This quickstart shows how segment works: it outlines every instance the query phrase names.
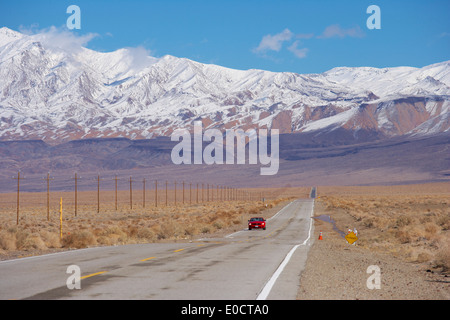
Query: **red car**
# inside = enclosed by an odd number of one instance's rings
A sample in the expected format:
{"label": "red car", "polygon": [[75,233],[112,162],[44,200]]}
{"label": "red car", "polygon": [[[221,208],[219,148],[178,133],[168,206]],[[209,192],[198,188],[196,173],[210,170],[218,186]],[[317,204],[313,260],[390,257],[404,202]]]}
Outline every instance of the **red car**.
{"label": "red car", "polygon": [[256,229],[261,229],[266,230],[266,221],[264,218],[260,217],[254,217],[249,220],[248,221],[248,229],[251,230],[255,228]]}

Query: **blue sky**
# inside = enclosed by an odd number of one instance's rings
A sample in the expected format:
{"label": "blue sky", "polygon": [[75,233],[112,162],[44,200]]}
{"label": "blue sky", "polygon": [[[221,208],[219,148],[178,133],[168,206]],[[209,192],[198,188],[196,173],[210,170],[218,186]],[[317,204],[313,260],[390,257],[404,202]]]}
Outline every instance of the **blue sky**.
{"label": "blue sky", "polygon": [[[81,10],[81,29],[69,31],[80,37],[88,35],[90,40],[85,46],[98,51],[112,51],[125,47],[144,47],[152,56],[159,57],[168,54],[205,63],[211,63],[237,69],[261,69],[273,71],[287,71],[299,73],[320,73],[335,67],[344,66],[357,67],[362,66],[383,67],[406,66],[420,67],[434,63],[450,60],[450,0],[411,1],[397,0],[334,0],[330,1],[312,0],[281,0],[275,1],[253,0],[230,1],[170,0],[149,1],[137,0],[126,1],[110,0],[106,1],[54,0],[22,1],[2,1],[0,5],[0,25],[19,31],[30,32],[42,32],[53,26],[61,30],[67,29],[66,22],[70,15],[65,12],[69,5],[78,5]],[[381,10],[381,29],[368,30],[366,23],[371,14],[365,12],[370,5],[377,5]]]}

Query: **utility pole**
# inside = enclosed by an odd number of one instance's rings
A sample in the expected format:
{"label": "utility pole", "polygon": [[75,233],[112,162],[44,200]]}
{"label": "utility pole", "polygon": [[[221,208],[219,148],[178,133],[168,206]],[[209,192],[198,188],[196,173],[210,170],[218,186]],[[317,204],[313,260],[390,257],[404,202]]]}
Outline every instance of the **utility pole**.
{"label": "utility pole", "polygon": [[115,211],[119,210],[118,209],[118,179],[116,174],[114,178],[115,182]]}
{"label": "utility pole", "polygon": [[19,224],[19,220],[20,204],[20,180],[23,179],[25,179],[20,177],[20,172],[19,170],[17,178],[13,178],[13,179],[17,179],[17,225]]}
{"label": "utility pole", "polygon": [[143,178],[143,208],[145,208],[145,201],[146,185],[146,180],[147,179]]}
{"label": "utility pole", "polygon": [[98,174],[97,181],[97,187],[98,185],[97,192],[97,213],[101,212],[100,211],[100,177]]}
{"label": "utility pole", "polygon": [[156,179],[155,181],[155,207],[159,206],[158,205],[158,184]]}
{"label": "utility pole", "polygon": [[132,202],[132,178],[130,175],[130,181],[129,179],[130,185],[130,207],[131,211],[133,209]]}
{"label": "utility pole", "polygon": [[177,201],[176,195],[177,193],[177,183],[175,180],[174,185],[175,189],[174,192],[175,190],[174,195],[174,199],[175,205],[176,207]]}
{"label": "utility pole", "polygon": [[75,178],[74,176],[75,184],[75,191],[74,189],[75,193],[74,197],[75,211],[75,216],[77,216],[77,197],[78,199],[77,192],[77,183],[78,177],[76,171],[75,174]]}
{"label": "utility pole", "polygon": [[51,193],[49,192],[50,186],[50,180],[53,180],[53,178],[50,178],[50,174],[48,173],[47,172],[47,177],[43,179],[47,181],[47,219],[49,222],[49,216],[50,198],[49,194]]}
{"label": "utility pole", "polygon": [[63,210],[62,205],[62,196],[60,199],[60,212],[59,210],[60,214],[60,239],[62,239],[63,235],[62,228],[62,224],[63,220],[62,215]]}

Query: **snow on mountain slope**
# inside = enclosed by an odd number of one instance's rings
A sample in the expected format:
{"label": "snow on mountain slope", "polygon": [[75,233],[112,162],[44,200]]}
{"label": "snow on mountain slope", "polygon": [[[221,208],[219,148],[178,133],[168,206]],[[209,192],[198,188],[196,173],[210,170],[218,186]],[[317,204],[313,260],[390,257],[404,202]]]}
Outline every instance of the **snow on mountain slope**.
{"label": "snow on mountain slope", "polygon": [[0,47],[1,47],[11,42],[21,39],[24,36],[20,33],[5,27],[1,27],[3,28],[0,28]]}
{"label": "snow on mountain slope", "polygon": [[385,135],[422,134],[449,131],[450,62],[444,62],[418,69],[407,67],[379,69],[375,68],[335,68],[322,74],[277,73],[260,70],[235,70],[215,65],[205,64],[168,55],[160,58],[150,57],[144,49],[128,48],[106,53],[98,52],[79,46],[73,51],[74,45],[65,43],[70,50],[39,35],[24,35],[6,28],[0,28],[0,139],[40,139],[53,142],[90,137],[110,137],[149,138],[156,135],[168,135],[175,129],[191,126],[194,120],[202,119],[205,126],[221,128],[278,128],[283,133],[331,129],[341,127],[351,130],[364,130],[378,131]]}
{"label": "snow on mountain slope", "polygon": [[336,68],[324,73],[324,76],[331,81],[349,86],[361,90],[370,86],[371,91],[378,96],[382,96],[386,97],[399,95],[443,95],[448,94],[450,83],[450,61],[434,64],[420,69],[409,67],[402,67],[381,69],[364,67],[360,68]]}

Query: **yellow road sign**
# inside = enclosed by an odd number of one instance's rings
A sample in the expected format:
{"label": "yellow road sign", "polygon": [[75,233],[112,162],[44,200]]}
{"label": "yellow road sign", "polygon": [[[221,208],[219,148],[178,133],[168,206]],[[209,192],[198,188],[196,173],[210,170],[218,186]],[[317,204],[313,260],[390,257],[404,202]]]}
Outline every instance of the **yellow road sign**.
{"label": "yellow road sign", "polygon": [[345,238],[348,242],[348,243],[352,244],[359,239],[358,238],[353,232],[351,232],[349,233],[345,236]]}

